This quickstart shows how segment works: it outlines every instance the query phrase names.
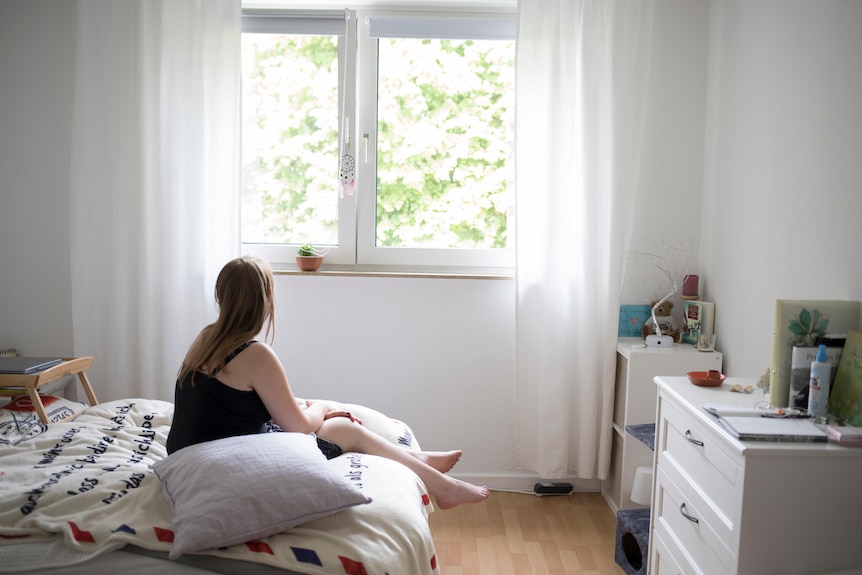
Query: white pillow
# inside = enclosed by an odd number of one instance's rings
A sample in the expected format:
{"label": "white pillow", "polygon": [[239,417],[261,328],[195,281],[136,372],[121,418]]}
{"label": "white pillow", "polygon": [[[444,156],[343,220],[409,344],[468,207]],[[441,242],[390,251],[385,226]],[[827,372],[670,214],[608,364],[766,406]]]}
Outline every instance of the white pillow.
{"label": "white pillow", "polygon": [[347,478],[331,465],[319,449],[314,436],[299,433],[277,432],[234,437],[188,446],[155,463],[153,468],[173,509],[172,524],[174,539],[169,558],[174,559],[185,553],[224,547],[264,538],[309,521],[331,515],[349,507],[371,501]]}

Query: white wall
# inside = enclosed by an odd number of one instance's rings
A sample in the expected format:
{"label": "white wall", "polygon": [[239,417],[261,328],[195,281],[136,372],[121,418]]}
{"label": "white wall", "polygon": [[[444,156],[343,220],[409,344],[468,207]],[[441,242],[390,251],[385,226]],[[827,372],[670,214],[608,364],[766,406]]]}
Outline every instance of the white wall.
{"label": "white wall", "polygon": [[[637,217],[632,234],[631,252],[642,252],[660,256],[660,266],[676,278],[680,289],[670,302],[674,303],[673,315],[678,326],[682,323],[681,282],[685,274],[699,274],[701,194],[704,162],[704,141],[708,42],[708,0],[658,0],[655,4],[650,90],[646,108],[644,156],[640,168],[641,187],[638,194]],[[621,304],[650,304],[670,292],[672,284],[653,259],[634,255],[628,259]]]}
{"label": "white wall", "polygon": [[837,0],[713,0],[711,4],[707,159],[703,213],[702,264],[708,283],[707,298],[716,301],[716,330],[719,349],[725,353],[725,370],[735,376],[758,376],[770,366],[774,299],[837,299],[862,300],[862,268],[859,251],[862,241],[862,44],[862,3]]}
{"label": "white wall", "polygon": [[[293,386],[300,395],[361,402],[409,422],[423,446],[430,449],[463,448],[466,454],[456,469],[459,475],[497,487],[528,488],[536,478],[516,471],[514,425],[515,286],[513,280],[277,276],[279,312],[275,348],[284,361]],[[68,178],[75,29],[74,0],[0,0],[0,194],[4,198],[0,208],[0,347],[15,345],[30,354],[74,354],[68,256]],[[646,127],[649,144],[642,179],[641,222],[664,221],[675,236],[697,245],[697,222],[690,212],[699,212],[703,129],[707,21],[705,0],[657,0],[653,56],[654,64]],[[642,225],[636,235],[652,229]],[[676,220],[684,212],[689,220]]]}
{"label": "white wall", "polygon": [[0,0],[0,199],[0,348],[15,347],[29,355],[73,355],[70,263],[69,262],[69,181],[72,93],[76,2],[38,0],[31,2]]}
{"label": "white wall", "polygon": [[514,310],[515,294],[514,281],[486,279],[468,280],[420,278],[402,279],[371,277],[320,277],[281,275],[276,280],[278,314],[277,333],[273,346],[284,363],[295,392],[299,397],[323,397],[368,405],[409,423],[424,449],[442,450],[457,447],[465,451],[457,470],[462,474],[491,475],[514,472]]}

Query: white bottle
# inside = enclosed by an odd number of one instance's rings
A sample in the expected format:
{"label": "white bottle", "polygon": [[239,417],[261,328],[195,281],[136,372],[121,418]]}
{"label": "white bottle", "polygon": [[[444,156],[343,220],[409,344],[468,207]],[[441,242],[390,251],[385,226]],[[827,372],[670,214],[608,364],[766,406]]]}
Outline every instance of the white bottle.
{"label": "white bottle", "polygon": [[809,391],[808,410],[812,415],[816,421],[821,421],[826,416],[829,393],[831,373],[831,364],[829,363],[826,351],[826,346],[821,344],[815,359],[811,364],[810,374]]}

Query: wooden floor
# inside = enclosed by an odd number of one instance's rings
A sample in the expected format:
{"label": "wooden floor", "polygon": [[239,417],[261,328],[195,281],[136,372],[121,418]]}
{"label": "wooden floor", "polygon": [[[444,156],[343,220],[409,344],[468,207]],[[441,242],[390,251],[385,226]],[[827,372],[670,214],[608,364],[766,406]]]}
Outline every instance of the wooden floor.
{"label": "wooden floor", "polygon": [[435,510],[429,518],[442,575],[622,575],[623,571],[614,562],[615,518],[600,493],[574,493],[570,495],[538,497],[532,494],[492,491],[487,501],[479,504],[464,505],[448,510]]}

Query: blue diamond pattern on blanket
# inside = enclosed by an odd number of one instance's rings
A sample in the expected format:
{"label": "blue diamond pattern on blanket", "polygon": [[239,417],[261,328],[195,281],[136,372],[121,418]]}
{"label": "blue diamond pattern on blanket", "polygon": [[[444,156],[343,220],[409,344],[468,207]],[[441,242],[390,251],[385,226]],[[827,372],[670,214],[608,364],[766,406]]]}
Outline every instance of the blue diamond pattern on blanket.
{"label": "blue diamond pattern on blanket", "polygon": [[113,533],[123,532],[133,534],[137,534],[137,532],[131,527],[125,524],[123,524],[116,528],[117,529],[112,530],[112,534]]}
{"label": "blue diamond pattern on blanket", "polygon": [[322,566],[322,562],[317,554],[314,550],[305,548],[291,547],[291,549],[297,561],[304,563],[308,563],[319,566]]}

